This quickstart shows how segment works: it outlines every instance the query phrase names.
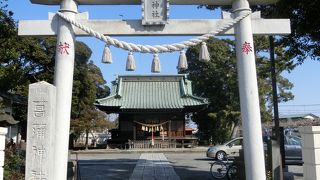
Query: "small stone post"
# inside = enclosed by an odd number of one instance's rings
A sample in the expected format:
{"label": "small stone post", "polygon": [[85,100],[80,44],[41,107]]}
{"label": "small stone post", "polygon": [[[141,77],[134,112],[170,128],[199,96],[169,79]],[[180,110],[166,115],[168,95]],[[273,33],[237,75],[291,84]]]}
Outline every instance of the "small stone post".
{"label": "small stone post", "polygon": [[303,168],[304,180],[313,180],[320,179],[320,126],[306,126],[298,128],[302,137],[303,148],[302,151],[303,163],[304,161]]}
{"label": "small stone post", "polygon": [[0,180],[3,180],[3,171],[4,173],[3,168],[4,164],[5,152],[4,154],[5,146],[5,136],[7,133],[7,128],[0,127]]}

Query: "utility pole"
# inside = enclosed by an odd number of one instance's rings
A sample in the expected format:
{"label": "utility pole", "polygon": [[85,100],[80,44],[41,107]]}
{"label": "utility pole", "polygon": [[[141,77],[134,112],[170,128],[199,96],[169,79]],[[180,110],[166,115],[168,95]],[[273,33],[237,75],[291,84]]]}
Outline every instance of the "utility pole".
{"label": "utility pole", "polygon": [[275,61],[274,44],[274,40],[273,36],[269,36],[270,50],[271,74],[272,86],[273,102],[274,122],[274,126],[272,131],[272,135],[271,139],[272,143],[272,163],[273,179],[276,180],[283,180],[283,160],[284,156],[282,156],[281,149],[281,143],[280,128],[279,121],[278,100],[277,89],[276,72]]}

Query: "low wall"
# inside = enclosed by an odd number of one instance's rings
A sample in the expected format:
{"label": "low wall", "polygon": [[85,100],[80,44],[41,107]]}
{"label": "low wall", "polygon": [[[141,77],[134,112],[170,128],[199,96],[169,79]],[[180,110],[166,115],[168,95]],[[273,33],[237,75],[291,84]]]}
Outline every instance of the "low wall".
{"label": "low wall", "polygon": [[7,128],[0,127],[0,180],[3,180],[3,174],[4,170],[3,169],[4,164],[5,152],[4,154],[5,146],[5,137],[7,133]]}
{"label": "low wall", "polygon": [[304,162],[303,168],[304,180],[313,180],[320,179],[320,126],[305,126],[299,128],[300,133],[302,137],[302,142],[303,146],[302,153],[303,162]]}

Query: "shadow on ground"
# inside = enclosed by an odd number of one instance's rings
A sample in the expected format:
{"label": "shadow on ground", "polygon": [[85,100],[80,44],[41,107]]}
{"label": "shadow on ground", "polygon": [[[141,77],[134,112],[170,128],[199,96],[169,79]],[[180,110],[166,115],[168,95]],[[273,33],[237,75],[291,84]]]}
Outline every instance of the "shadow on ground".
{"label": "shadow on ground", "polygon": [[109,180],[107,179],[114,180],[118,180],[129,179],[136,164],[137,160],[129,159],[103,159],[99,160],[79,160],[78,163],[78,167],[77,176],[79,180]]}
{"label": "shadow on ground", "polygon": [[[134,169],[138,159],[101,159],[97,160],[78,160],[78,179],[81,180],[124,180],[129,179]],[[195,160],[205,164],[202,165],[202,167],[205,167],[205,170],[201,170],[201,168],[192,166],[195,164],[189,166],[179,165],[179,163],[171,162],[171,164],[174,168],[175,171],[182,180],[192,180],[201,178],[201,180],[211,180],[213,179],[210,174],[209,171],[210,166],[209,165],[210,160],[204,159]]]}

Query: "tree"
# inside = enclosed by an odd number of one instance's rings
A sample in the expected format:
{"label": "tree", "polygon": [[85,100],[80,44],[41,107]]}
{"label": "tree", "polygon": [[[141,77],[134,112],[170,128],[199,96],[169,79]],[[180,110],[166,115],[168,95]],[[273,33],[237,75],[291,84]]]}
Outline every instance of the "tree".
{"label": "tree", "polygon": [[6,0],[1,0],[0,15],[0,65],[0,91],[5,92],[10,91],[17,95],[27,96],[28,84],[36,82],[41,80],[45,80],[52,84],[53,79],[54,63],[55,47],[56,43],[54,38],[39,38],[21,37],[17,35],[16,24],[12,17],[13,12],[6,10]]}
{"label": "tree", "polygon": [[[292,33],[288,35],[284,36],[277,36],[276,43],[275,47],[279,45],[286,48],[285,55],[292,58],[288,59],[293,64],[297,65],[303,63],[306,58],[309,57],[314,60],[320,60],[320,22],[318,18],[318,10],[320,6],[320,1],[315,1],[307,0],[303,1],[297,0],[279,0],[276,4],[270,5],[265,5],[253,6],[251,7],[253,11],[261,11],[262,17],[265,18],[289,18],[291,23],[291,29]],[[216,10],[214,9],[221,8],[228,11],[232,7],[228,6],[200,6],[212,10]]]}
{"label": "tree", "polygon": [[88,143],[88,139],[89,133],[91,133],[94,131],[102,131],[109,128],[113,128],[112,124],[106,119],[106,117],[105,113],[93,108],[94,109],[85,109],[83,110],[78,118],[71,121],[71,126],[74,134],[77,136],[84,132],[85,134],[85,147],[87,150],[89,145]]}
{"label": "tree", "polygon": [[72,120],[71,123],[71,128],[75,134],[78,138],[83,131],[86,135],[86,141],[85,145],[88,149],[88,136],[90,132],[94,131],[99,129],[95,124],[101,124],[100,130],[108,127],[109,120],[106,119],[106,115],[95,108],[94,105],[96,98],[100,98],[109,95],[110,89],[104,84],[106,83],[99,68],[93,62],[89,60],[92,52],[88,46],[83,43],[77,43],[76,47],[77,51],[75,58],[76,58],[74,77],[73,90],[72,112],[71,115]]}
{"label": "tree", "polygon": [[[194,93],[199,96],[208,98],[210,103],[208,109],[204,111],[196,113],[193,117],[194,121],[199,125],[199,130],[206,135],[207,140],[211,139],[213,143],[219,143],[224,141],[229,138],[240,121],[240,101],[238,91],[237,70],[236,66],[235,49],[234,41],[226,39],[221,40],[212,38],[207,41],[208,48],[211,58],[211,62],[205,63],[198,61],[199,51],[199,47],[193,47],[188,49],[187,53],[189,69],[181,73],[189,73],[189,77],[193,82]],[[270,66],[269,59],[262,54],[268,51],[268,38],[263,36],[255,38],[255,49],[257,68],[262,121],[271,121],[271,111],[270,107],[272,94],[271,89]],[[293,96],[289,90],[292,88],[292,84],[280,75],[280,71],[278,71],[277,78],[282,81],[278,81],[282,93],[280,99],[282,101],[287,101],[293,98]],[[277,62],[281,62],[280,59],[283,58],[281,49],[277,49]],[[277,66],[284,71],[287,67],[284,63],[278,63]]]}
{"label": "tree", "polygon": [[298,64],[302,63],[308,56],[315,60],[320,60],[320,37],[319,33],[320,29],[320,22],[317,15],[318,13],[318,7],[320,7],[320,1],[312,1],[308,0],[304,1],[294,0],[279,0],[276,5],[259,6],[253,8],[261,11],[264,17],[269,18],[289,18],[291,22],[291,27],[292,33],[286,36],[284,36],[278,39],[278,43],[283,45],[283,46],[287,47],[287,54],[294,57],[298,60]]}
{"label": "tree", "polygon": [[[0,92],[9,92],[15,95],[27,97],[28,93],[28,85],[40,81],[46,81],[50,83],[53,83],[56,46],[56,38],[41,38],[21,37],[17,35],[16,24],[12,17],[13,13],[7,10],[6,0],[0,0],[0,69]],[[88,46],[81,42],[76,41],[75,47],[76,45],[75,58],[74,83],[73,90],[72,111],[71,116],[75,119],[79,118],[80,114],[86,111],[94,109],[95,98],[100,98],[109,94],[109,90],[99,68],[89,60],[92,52]],[[26,122],[27,107],[19,104],[16,108],[15,106],[13,116],[20,121],[20,125]],[[21,134],[24,139],[26,134]],[[91,118],[87,121],[90,122]]]}

